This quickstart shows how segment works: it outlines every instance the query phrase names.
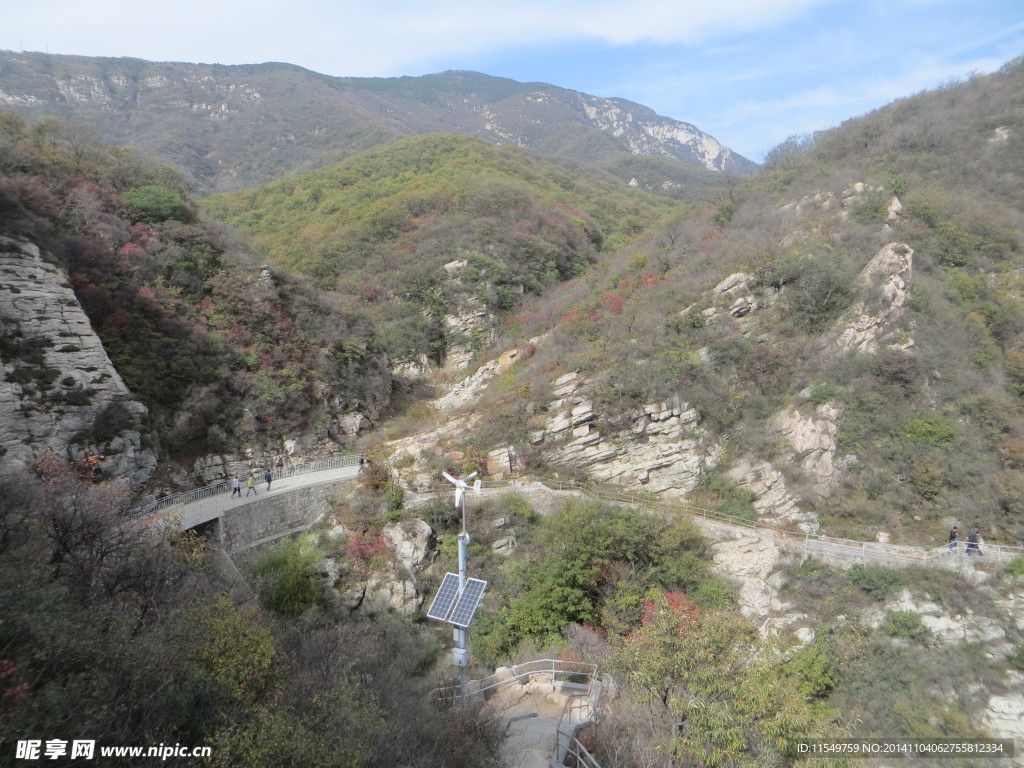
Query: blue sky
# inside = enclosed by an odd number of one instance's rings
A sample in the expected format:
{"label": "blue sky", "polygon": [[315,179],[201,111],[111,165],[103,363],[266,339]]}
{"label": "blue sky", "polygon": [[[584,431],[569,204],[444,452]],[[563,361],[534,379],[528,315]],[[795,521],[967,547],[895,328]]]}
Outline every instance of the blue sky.
{"label": "blue sky", "polygon": [[495,6],[472,0],[381,0],[357,3],[350,0],[175,0],[31,0],[4,0],[0,49],[98,56],[128,56],[150,60],[237,64],[283,61],[329,75],[383,77],[426,74],[451,69],[474,70],[523,81],[540,81],[605,97],[623,97],[643,104],[666,116],[692,123],[741,154],[759,162],[767,150],[789,137],[832,126],[899,98],[975,72],[988,73],[1024,53],[1024,2],[1020,0],[706,0],[520,0]]}

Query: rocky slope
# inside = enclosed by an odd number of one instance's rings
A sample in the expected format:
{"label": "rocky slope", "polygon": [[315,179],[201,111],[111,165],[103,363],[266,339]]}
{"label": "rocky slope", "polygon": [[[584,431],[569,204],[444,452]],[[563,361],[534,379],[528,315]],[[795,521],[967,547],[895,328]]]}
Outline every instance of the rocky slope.
{"label": "rocky slope", "polygon": [[137,485],[146,482],[158,462],[146,422],[148,409],[133,397],[112,364],[68,283],[67,276],[58,268],[42,259],[38,247],[29,242],[0,236],[0,360],[3,366],[3,379],[0,383],[0,472],[18,469],[52,451],[59,456],[81,460],[90,455],[103,457],[100,466],[105,473]]}

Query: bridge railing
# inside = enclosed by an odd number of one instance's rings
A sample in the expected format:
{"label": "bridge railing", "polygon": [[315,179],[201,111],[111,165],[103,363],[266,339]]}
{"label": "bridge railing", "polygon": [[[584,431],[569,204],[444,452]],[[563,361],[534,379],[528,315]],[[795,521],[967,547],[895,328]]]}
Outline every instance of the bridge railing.
{"label": "bridge railing", "polygon": [[[211,485],[170,495],[130,510],[127,514],[132,517],[141,518],[174,506],[191,504],[197,501],[229,492],[232,488],[232,478]],[[360,464],[365,459],[361,453],[352,455],[313,461],[300,464],[271,469],[272,480],[276,480]],[[254,474],[261,483],[264,470],[256,470]]]}
{"label": "bridge railing", "polygon": [[933,564],[946,564],[954,562],[956,558],[973,560],[978,563],[991,563],[997,565],[1006,565],[1018,557],[1024,557],[1024,547],[998,544],[979,543],[977,549],[973,550],[968,548],[969,542],[959,541],[958,546],[951,549],[947,544],[931,550],[927,553],[929,562]]}

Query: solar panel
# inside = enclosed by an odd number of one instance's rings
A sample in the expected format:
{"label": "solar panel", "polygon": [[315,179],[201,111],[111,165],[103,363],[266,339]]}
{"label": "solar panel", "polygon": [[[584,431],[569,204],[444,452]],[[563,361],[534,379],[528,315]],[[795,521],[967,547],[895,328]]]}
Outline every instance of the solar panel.
{"label": "solar panel", "polygon": [[477,579],[469,579],[448,621],[452,624],[463,629],[468,628],[488,582]]}
{"label": "solar panel", "polygon": [[427,617],[443,621],[447,620],[448,616],[455,601],[459,595],[459,575],[449,572],[445,576],[441,585],[427,613]]}

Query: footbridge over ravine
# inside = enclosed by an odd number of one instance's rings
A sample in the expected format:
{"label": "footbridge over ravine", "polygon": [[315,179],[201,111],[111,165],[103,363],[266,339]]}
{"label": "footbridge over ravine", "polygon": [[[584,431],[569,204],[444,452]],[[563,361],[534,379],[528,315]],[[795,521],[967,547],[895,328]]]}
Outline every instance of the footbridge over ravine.
{"label": "footbridge over ravine", "polygon": [[167,496],[133,510],[133,516],[154,520],[161,519],[171,521],[182,531],[211,524],[223,549],[230,555],[306,529],[328,508],[331,499],[356,477],[365,459],[360,454],[273,469],[269,492],[263,479],[263,470],[254,475],[256,489],[249,491],[243,478],[241,495],[232,495],[232,482],[228,480],[209,486]]}

